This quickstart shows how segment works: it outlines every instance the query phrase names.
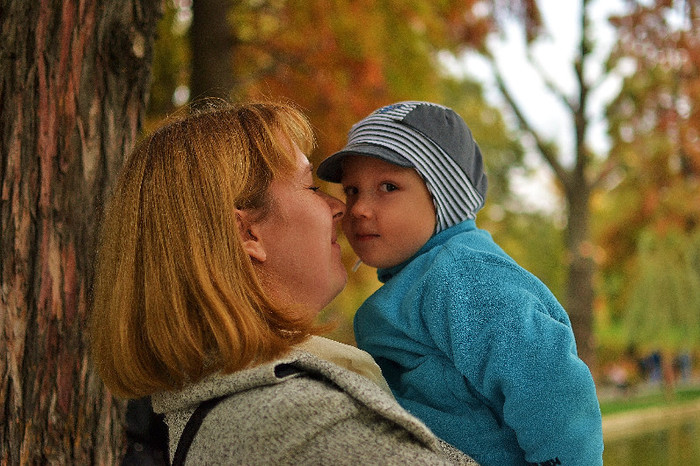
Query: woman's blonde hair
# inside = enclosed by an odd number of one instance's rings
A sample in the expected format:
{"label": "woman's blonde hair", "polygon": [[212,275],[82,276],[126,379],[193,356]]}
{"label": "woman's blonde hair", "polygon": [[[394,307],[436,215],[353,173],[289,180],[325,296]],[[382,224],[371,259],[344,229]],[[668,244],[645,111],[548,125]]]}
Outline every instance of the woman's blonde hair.
{"label": "woman's blonde hair", "polygon": [[230,372],[277,357],[314,330],[313,321],[275,307],[261,286],[249,256],[244,252],[235,209],[245,209],[264,216],[271,207],[267,191],[272,179],[292,174],[297,166],[290,142],[308,154],[314,143],[313,134],[306,117],[291,105],[274,103],[256,103],[241,105],[228,105],[196,111],[163,126],[140,142],[125,163],[103,219],[94,287],[90,329],[93,361],[104,382],[115,395],[128,398],[139,397],[158,391],[176,389],[216,371]]}

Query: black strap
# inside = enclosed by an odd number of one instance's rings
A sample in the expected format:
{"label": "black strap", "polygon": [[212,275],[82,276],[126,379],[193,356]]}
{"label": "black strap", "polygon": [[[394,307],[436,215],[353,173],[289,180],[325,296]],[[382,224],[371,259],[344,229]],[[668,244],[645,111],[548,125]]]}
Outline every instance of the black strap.
{"label": "black strap", "polygon": [[195,436],[207,414],[220,402],[229,396],[225,395],[204,401],[198,406],[188,421],[179,440],[172,462],[172,466],[183,466],[189,449],[193,441]]}
{"label": "black strap", "polygon": [[[178,442],[171,466],[183,466],[189,449],[198,430],[207,414],[220,402],[229,396],[229,394],[207,400],[201,403],[192,414],[186,425]],[[285,378],[291,375],[301,372],[301,370],[290,364],[279,364],[274,369],[276,378]]]}

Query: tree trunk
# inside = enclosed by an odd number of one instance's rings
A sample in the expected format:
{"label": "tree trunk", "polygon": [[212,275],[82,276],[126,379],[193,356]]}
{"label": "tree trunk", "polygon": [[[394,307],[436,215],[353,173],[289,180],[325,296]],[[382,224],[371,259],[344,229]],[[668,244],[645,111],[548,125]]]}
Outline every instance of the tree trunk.
{"label": "tree trunk", "polygon": [[566,245],[569,261],[566,300],[566,308],[569,314],[577,344],[578,353],[581,358],[589,367],[594,374],[596,369],[595,342],[593,331],[593,312],[594,294],[593,287],[594,265],[593,257],[594,247],[591,241],[590,226],[590,190],[583,179],[567,192],[568,210],[568,227],[566,231]]}
{"label": "tree trunk", "polygon": [[575,165],[563,181],[568,207],[568,227],[566,233],[566,244],[569,257],[566,303],[566,307],[569,312],[580,358],[589,366],[595,377],[597,369],[593,328],[593,315],[594,293],[593,287],[595,250],[590,229],[590,202],[593,185],[586,177],[591,168],[592,158],[584,138],[588,131],[588,117],[587,112],[591,88],[586,78],[587,64],[591,52],[588,4],[590,0],[583,0],[581,6],[580,24],[581,34],[578,46],[578,57],[574,62],[574,70],[578,86],[577,103],[571,106],[574,127],[576,160]]}
{"label": "tree trunk", "polygon": [[2,233],[0,240],[1,307],[0,318],[0,390],[0,464],[116,464],[123,445],[123,404],[111,398],[89,364],[86,326],[96,226],[101,204],[126,153],[134,144],[145,108],[156,22],[160,14],[160,2],[140,0],[3,0],[0,9],[1,38],[0,53],[0,218]]}
{"label": "tree trunk", "polygon": [[234,41],[232,30],[227,18],[233,2],[232,0],[198,0],[193,2],[193,18],[189,33],[190,37],[192,54],[190,83],[191,99],[196,100],[205,97],[212,97],[229,98],[235,82],[232,58],[232,52]]}

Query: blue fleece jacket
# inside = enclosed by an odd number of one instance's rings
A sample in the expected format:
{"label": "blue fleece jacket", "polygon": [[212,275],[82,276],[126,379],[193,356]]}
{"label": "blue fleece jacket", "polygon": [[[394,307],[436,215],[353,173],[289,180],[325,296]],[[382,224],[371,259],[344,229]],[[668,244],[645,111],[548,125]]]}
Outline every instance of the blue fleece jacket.
{"label": "blue fleece jacket", "polygon": [[436,434],[465,452],[484,465],[554,464],[571,465],[601,465],[603,448],[601,416],[594,383],[588,368],[578,357],[573,332],[566,312],[544,284],[520,266],[495,244],[488,232],[478,229],[473,220],[467,220],[433,236],[413,258],[393,268],[378,270],[379,278],[385,284],[361,305],[354,322],[357,345],[375,358],[399,403],[426,423]]}

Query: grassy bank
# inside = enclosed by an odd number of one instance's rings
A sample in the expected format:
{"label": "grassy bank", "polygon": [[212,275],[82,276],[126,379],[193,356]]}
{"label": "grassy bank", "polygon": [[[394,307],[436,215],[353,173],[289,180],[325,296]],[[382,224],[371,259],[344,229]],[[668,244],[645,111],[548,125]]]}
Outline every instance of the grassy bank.
{"label": "grassy bank", "polygon": [[661,389],[651,390],[653,391],[646,390],[642,392],[633,392],[627,395],[606,399],[600,401],[602,415],[612,414],[646,408],[675,406],[700,399],[700,387],[695,386],[693,387],[685,387],[677,389],[673,397],[668,400]]}

